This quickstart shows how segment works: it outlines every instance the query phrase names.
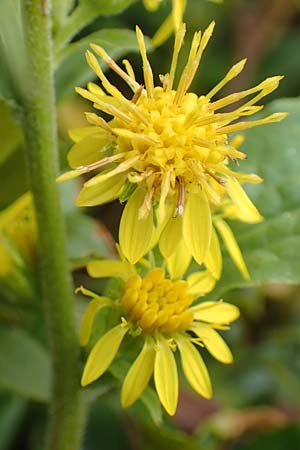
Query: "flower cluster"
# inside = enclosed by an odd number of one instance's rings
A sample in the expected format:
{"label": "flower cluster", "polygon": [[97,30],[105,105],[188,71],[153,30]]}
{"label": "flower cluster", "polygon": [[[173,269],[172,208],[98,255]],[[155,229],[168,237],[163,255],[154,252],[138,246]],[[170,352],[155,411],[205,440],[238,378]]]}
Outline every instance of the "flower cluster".
{"label": "flower cluster", "polygon": [[[107,203],[118,198],[126,203],[119,227],[119,250],[122,261],[92,261],[86,266],[91,277],[118,277],[122,279],[122,290],[117,298],[102,297],[82,287],[78,290],[92,298],[84,315],[81,332],[81,345],[88,345],[96,313],[105,308],[114,309],[117,320],[112,327],[101,336],[91,350],[82,377],[83,386],[95,381],[106,371],[116,357],[123,341],[133,340],[139,344],[140,351],[130,368],[123,383],[121,399],[124,407],[131,405],[140,397],[153,376],[156,390],[161,403],[170,415],[175,414],[178,397],[178,375],[174,352],[179,351],[183,373],[194,391],[209,399],[212,391],[209,375],[197,347],[205,347],[215,358],[224,363],[232,362],[231,352],[216,330],[224,330],[240,315],[237,307],[221,301],[195,301],[213,289],[222,272],[222,257],[219,238],[223,241],[233,261],[245,279],[250,277],[240,249],[227,220],[232,219],[250,223],[260,222],[263,218],[241,186],[245,183],[258,183],[262,181],[258,175],[238,172],[231,166],[247,156],[239,148],[243,138],[239,134],[229,135],[252,127],[279,121],[286,117],[284,112],[253,120],[245,120],[263,108],[258,102],[277,88],[282,76],[268,78],[254,87],[216,99],[216,94],[243,70],[246,60],[239,61],[210,92],[199,96],[189,90],[214,28],[213,21],[203,33],[195,32],[185,67],[179,77],[177,73],[178,59],[185,35],[185,25],[178,25],[169,73],[160,76],[160,84],[156,85],[147,54],[144,37],[138,26],[136,32],[143,64],[143,83],[138,82],[131,64],[125,59],[123,68],[113,61],[102,47],[91,43],[92,51],[86,53],[88,63],[100,79],[102,87],[90,82],[87,89],[77,88],[79,94],[92,102],[95,109],[112,117],[108,120],[93,112],[85,113],[90,127],[71,130],[71,136],[75,143],[67,156],[72,170],[60,176],[59,181],[71,179],[83,174],[94,173],[83,185],[77,199],[77,206],[92,206]],[[133,93],[129,99],[106,77],[96,55],[128,85]],[[148,254],[155,248],[163,262],[159,267],[154,267]],[[197,270],[183,279],[193,259]],[[147,274],[141,268],[146,257],[148,264]],[[146,1],[148,7],[157,6],[158,2]],[[185,2],[179,1],[175,3],[184,9]],[[175,87],[176,76],[179,80]]]}

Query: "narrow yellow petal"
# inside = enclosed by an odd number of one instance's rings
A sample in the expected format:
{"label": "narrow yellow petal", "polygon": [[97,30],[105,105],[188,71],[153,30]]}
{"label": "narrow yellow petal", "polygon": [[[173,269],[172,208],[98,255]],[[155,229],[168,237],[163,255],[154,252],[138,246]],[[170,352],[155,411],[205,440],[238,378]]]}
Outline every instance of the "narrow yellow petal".
{"label": "narrow yellow petal", "polygon": [[207,293],[211,292],[214,288],[216,283],[216,279],[211,275],[209,271],[205,271],[192,273],[192,274],[188,276],[187,280],[189,287],[189,293],[190,293],[196,296],[202,296]]}
{"label": "narrow yellow petal", "polygon": [[192,260],[192,256],[190,252],[186,246],[183,240],[181,239],[176,247],[174,252],[167,259],[166,257],[168,270],[170,274],[171,278],[180,278],[184,275],[188,268]]}
{"label": "narrow yellow petal", "polygon": [[141,188],[138,188],[132,195],[126,205],[122,215],[119,231],[119,239],[121,250],[130,263],[134,264],[142,258],[151,248],[151,240],[154,227],[153,220],[153,213],[152,208],[147,217],[142,219],[138,219],[138,212],[144,201],[145,193]]}
{"label": "narrow yellow petal", "polygon": [[70,180],[79,177],[81,174],[82,176],[82,170],[78,169],[78,170],[75,169],[62,174],[56,178],[56,182],[60,183],[65,181],[69,181]]}
{"label": "narrow yellow petal", "polygon": [[160,337],[157,342],[157,349],[154,366],[154,377],[155,385],[160,401],[170,416],[174,415],[176,411],[178,399],[178,376],[176,363],[174,355],[168,344],[164,338]]}
{"label": "narrow yellow petal", "polygon": [[189,193],[187,200],[183,217],[183,235],[185,243],[198,264],[202,264],[204,261],[210,246],[212,227],[211,213],[209,204],[206,195],[202,192],[196,193]]}
{"label": "narrow yellow petal", "polygon": [[173,7],[172,11],[174,28],[177,31],[182,23],[183,19],[184,12],[186,7],[186,0],[173,0]]}
{"label": "narrow yellow petal", "polygon": [[169,220],[163,231],[159,240],[159,248],[164,258],[170,257],[175,250],[182,237],[182,217],[178,215],[176,218],[172,217]]}
{"label": "narrow yellow petal", "polygon": [[229,364],[233,362],[233,356],[229,348],[221,336],[210,326],[206,324],[196,323],[194,322],[191,329],[201,340],[204,344],[207,349],[215,359],[225,364]]}
{"label": "narrow yellow petal", "polygon": [[85,346],[88,344],[90,337],[94,320],[96,315],[102,308],[107,307],[111,305],[111,301],[104,297],[96,297],[89,303],[83,316],[80,331],[80,345]]}
{"label": "narrow yellow petal", "polygon": [[117,277],[122,278],[125,282],[130,276],[135,274],[135,270],[129,263],[125,261],[111,260],[95,260],[87,263],[87,271],[90,276],[94,278],[100,278]]}
{"label": "narrow yellow petal", "polygon": [[148,98],[153,98],[154,96],[154,83],[152,69],[147,56],[147,52],[143,33],[142,32],[138,26],[136,26],[136,34],[139,47],[141,56],[142,55],[144,80],[147,94]]}
{"label": "narrow yellow petal", "polygon": [[228,324],[236,320],[240,315],[239,309],[234,305],[224,302],[220,301],[216,302],[210,301],[206,301],[208,302],[203,302],[190,308],[193,312],[195,319],[205,322],[216,324]]}
{"label": "narrow yellow petal", "polygon": [[236,240],[228,224],[224,220],[220,219],[215,219],[214,223],[223,240],[226,247],[233,261],[245,279],[248,280],[250,279],[250,275],[247,268],[240,249]]}
{"label": "narrow yellow petal", "polygon": [[222,272],[222,256],[218,237],[214,227],[212,229],[211,242],[209,250],[205,258],[205,265],[210,272],[216,280],[219,280]]}
{"label": "narrow yellow petal", "polygon": [[85,386],[96,380],[98,378],[106,371],[112,362],[127,331],[127,329],[122,325],[118,325],[112,329],[99,339],[95,345],[90,353],[84,369],[83,376],[82,375],[81,385]]}
{"label": "narrow yellow petal", "polygon": [[141,352],[130,368],[126,376],[122,386],[121,401],[122,407],[128,407],[134,403],[142,394],[144,390],[148,384],[151,377],[154,369],[155,351],[154,344],[146,341]]}
{"label": "narrow yellow petal", "polygon": [[151,44],[155,47],[158,47],[164,43],[172,34],[174,27],[172,14],[170,14],[165,20],[156,32],[151,40]]}
{"label": "narrow yellow petal", "polygon": [[212,388],[210,378],[207,369],[203,360],[199,352],[191,342],[187,338],[179,337],[175,339],[180,352],[183,370],[186,378],[193,389],[199,394],[208,399],[212,398]]}
{"label": "narrow yellow petal", "polygon": [[76,200],[76,206],[93,206],[100,205],[111,202],[116,199],[121,195],[127,175],[125,174],[119,174],[102,180],[98,178],[98,184],[90,186],[85,184],[81,190]]}
{"label": "narrow yellow petal", "polygon": [[68,162],[72,168],[76,168],[80,166],[85,166],[101,160],[103,157],[103,150],[110,142],[110,137],[107,132],[98,128],[98,133],[90,133],[74,144],[71,148],[68,154]]}
{"label": "narrow yellow petal", "polygon": [[[137,161],[139,158],[139,156],[136,156],[119,163],[115,168],[111,170],[104,173],[100,173],[85,183],[85,186],[90,186],[97,185],[97,184],[118,174],[123,174],[127,172]],[[119,154],[118,157],[121,157],[121,154]]]}
{"label": "narrow yellow petal", "polygon": [[228,193],[235,205],[239,208],[240,212],[240,218],[244,221],[250,223],[255,223],[262,222],[263,218],[258,211],[240,184],[237,180],[233,178],[229,178],[226,182],[226,187]]}

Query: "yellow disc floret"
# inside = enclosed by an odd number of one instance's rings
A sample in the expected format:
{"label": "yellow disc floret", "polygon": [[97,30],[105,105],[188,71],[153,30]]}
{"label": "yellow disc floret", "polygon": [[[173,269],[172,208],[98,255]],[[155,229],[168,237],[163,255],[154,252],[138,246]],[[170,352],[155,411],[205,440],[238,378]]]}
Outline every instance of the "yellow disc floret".
{"label": "yellow disc floret", "polygon": [[188,284],[185,280],[173,281],[165,278],[164,269],[153,269],[143,279],[138,275],[131,276],[126,283],[121,301],[127,317],[134,327],[140,327],[144,333],[152,333],[156,331],[167,333],[177,332],[187,329],[190,324],[193,320],[193,312],[186,309],[192,304],[194,297],[188,293]]}

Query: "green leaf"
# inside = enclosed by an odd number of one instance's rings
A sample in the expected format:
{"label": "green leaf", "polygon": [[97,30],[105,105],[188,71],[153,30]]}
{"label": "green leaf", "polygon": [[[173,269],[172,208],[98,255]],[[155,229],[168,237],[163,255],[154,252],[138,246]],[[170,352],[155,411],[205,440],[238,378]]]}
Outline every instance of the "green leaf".
{"label": "green leaf", "polygon": [[26,411],[27,402],[23,399],[14,395],[3,395],[3,393],[0,397],[0,450],[6,450],[11,447],[12,443],[21,421],[25,415]]}
{"label": "green leaf", "polygon": [[234,222],[230,223],[241,248],[251,276],[250,283],[243,280],[237,269],[233,265],[228,255],[224,250],[223,275],[212,296],[217,297],[231,288],[272,283],[300,283],[299,263],[300,245],[300,212],[299,203],[300,181],[300,128],[299,124],[300,110],[300,99],[282,99],[272,103],[264,110],[264,115],[281,111],[289,111],[289,116],[280,123],[256,128],[246,133],[246,139],[242,149],[248,156],[248,160],[241,164],[241,171],[256,173],[264,178],[264,183],[245,187],[265,219],[262,223],[253,225]]}
{"label": "green leaf", "polygon": [[98,15],[115,15],[120,13],[127,8],[132,4],[136,2],[138,0],[109,0],[111,1],[103,0],[81,0],[80,4],[81,3],[84,3],[85,7],[88,5],[89,8],[92,8],[96,10]]}
{"label": "green leaf", "polygon": [[21,17],[21,5],[20,0],[10,1],[12,0],[1,0],[0,5],[0,54],[1,72],[0,91],[3,96],[11,98],[21,93],[25,93],[27,87],[26,70],[27,65]]}
{"label": "green leaf", "polygon": [[44,402],[48,401],[50,389],[50,361],[46,350],[23,330],[0,327],[0,387],[3,389],[37,401]]}
{"label": "green leaf", "polygon": [[[103,47],[112,58],[116,60],[120,58],[125,54],[129,52],[138,52],[139,48],[137,42],[135,32],[124,29],[103,29],[87,36],[73,43],[69,44],[65,50],[60,55],[60,65],[56,74],[56,81],[57,95],[59,100],[66,96],[73,94],[75,86],[82,86],[97,76],[94,73],[87,64],[85,57],[85,52],[89,47],[89,43],[95,43]],[[150,47],[149,40],[146,40],[149,49]],[[106,70],[105,65],[102,70]]]}
{"label": "green leaf", "polygon": [[19,147],[23,139],[22,135],[22,131],[20,127],[14,119],[13,115],[11,111],[14,106],[13,103],[3,99],[0,99],[0,134],[1,138],[0,149],[0,165],[2,165],[7,158]]}
{"label": "green leaf", "polygon": [[1,190],[0,191],[0,208],[2,209],[6,207],[14,201],[20,196],[28,190],[28,181],[26,175],[24,153],[20,146],[17,150],[8,155],[4,162],[0,167]]}
{"label": "green leaf", "polygon": [[109,249],[105,241],[101,235],[101,230],[100,225],[97,224],[96,220],[79,212],[74,212],[66,216],[67,240],[68,256],[76,266],[85,264],[91,257],[102,258],[109,257],[110,254]]}

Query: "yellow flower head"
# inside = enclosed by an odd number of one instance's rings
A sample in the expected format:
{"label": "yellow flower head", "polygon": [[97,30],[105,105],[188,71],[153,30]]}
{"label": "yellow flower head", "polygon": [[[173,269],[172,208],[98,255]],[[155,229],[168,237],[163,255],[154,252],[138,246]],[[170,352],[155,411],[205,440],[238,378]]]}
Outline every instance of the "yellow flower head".
{"label": "yellow flower head", "polygon": [[[94,170],[103,169],[99,173],[85,183],[77,199],[77,206],[91,206],[106,203],[119,197],[128,201],[121,220],[119,238],[122,252],[133,265],[159,241],[160,249],[165,258],[178,257],[173,253],[180,243],[180,254],[185,254],[185,259],[192,257],[200,264],[205,264],[218,280],[221,270],[219,244],[214,225],[223,238],[233,259],[246,279],[249,275],[234,237],[224,218],[234,218],[253,223],[263,219],[240,185],[245,182],[256,183],[262,181],[258,176],[239,173],[231,169],[229,164],[247,156],[237,149],[242,140],[238,135],[230,141],[229,134],[252,127],[282,120],[286,113],[276,113],[262,119],[252,121],[236,120],[253,115],[264,107],[256,105],[262,98],[276,89],[282,76],[272,77],[249,89],[214,100],[214,96],[231,80],[243,70],[245,59],[234,65],[225,76],[208,94],[199,96],[188,91],[193,80],[214,27],[213,21],[204,32],[195,32],[189,55],[176,89],[174,83],[178,58],[185,34],[185,26],[181,25],[176,35],[172,60],[169,73],[160,77],[161,85],[156,86],[146,50],[143,34],[137,26],[137,37],[143,62],[144,84],[137,83],[132,66],[124,60],[125,70],[116,64],[100,46],[91,44],[93,51],[128,84],[133,93],[132,99],[127,99],[106,77],[93,52],[87,51],[87,61],[98,76],[104,89],[92,83],[88,84],[88,90],[77,88],[77,92],[93,102],[95,108],[113,117],[109,122],[94,113],[86,113],[87,120],[92,126],[71,131],[71,136],[76,143],[69,152],[68,159],[73,170],[60,177],[60,182]],[[231,112],[222,110],[231,105]],[[238,101],[238,106],[232,107]]]}
{"label": "yellow flower head", "polygon": [[19,198],[2,212],[0,214],[0,276],[6,275],[13,270],[16,259],[22,258],[22,260],[31,263],[33,260],[36,254],[37,228],[33,203],[31,194],[28,192]]}
{"label": "yellow flower head", "polygon": [[126,262],[116,261],[95,261],[88,264],[88,272],[92,277],[113,275],[123,278],[124,284],[120,298],[114,301],[105,297],[100,297],[82,287],[77,290],[93,298],[89,304],[83,319],[81,331],[81,344],[86,345],[89,340],[96,313],[106,307],[118,308],[120,315],[120,322],[104,334],[96,343],[90,353],[83,372],[82,385],[85,386],[99,378],[109,367],[116,355],[124,338],[139,340],[141,351],[131,366],[123,382],[121,397],[122,406],[127,407],[133,404],[142,394],[153,374],[155,387],[161,403],[171,416],[176,412],[178,397],[178,374],[174,353],[179,350],[183,371],[191,387],[199,394],[206,398],[212,398],[212,389],[210,379],[206,366],[196,346],[205,347],[218,361],[227,364],[233,361],[231,351],[216,330],[228,329],[228,325],[239,317],[239,308],[224,302],[205,301],[192,306],[194,300],[209,290],[209,275],[205,273],[194,273],[185,280],[173,280],[166,277],[165,271],[161,268],[150,269],[145,276],[140,276],[132,266]]}

